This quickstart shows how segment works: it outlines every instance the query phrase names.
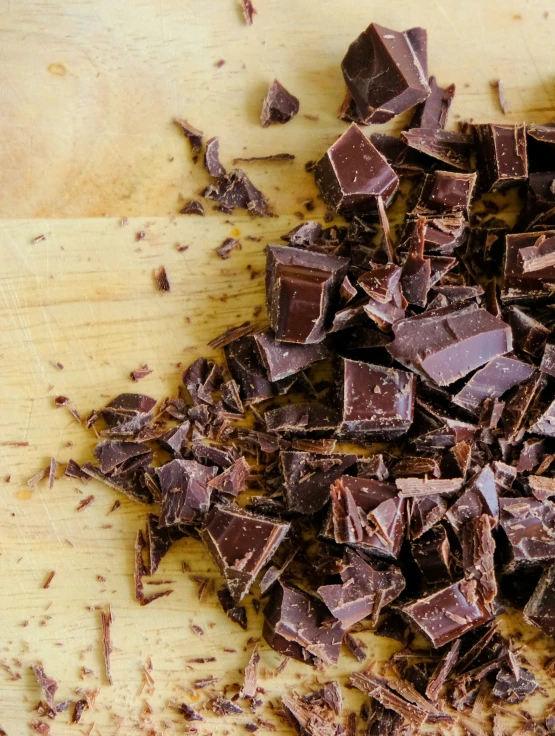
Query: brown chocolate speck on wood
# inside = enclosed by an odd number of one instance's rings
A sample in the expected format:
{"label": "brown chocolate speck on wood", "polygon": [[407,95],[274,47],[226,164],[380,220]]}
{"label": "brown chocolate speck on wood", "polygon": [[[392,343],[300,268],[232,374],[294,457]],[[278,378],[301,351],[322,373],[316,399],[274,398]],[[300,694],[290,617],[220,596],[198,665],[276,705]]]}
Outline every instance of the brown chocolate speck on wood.
{"label": "brown chocolate speck on wood", "polygon": [[203,133],[192,125],[186,120],[183,118],[176,118],[175,122],[181,129],[185,136],[189,141],[194,162],[196,162],[202,149],[202,145]]}
{"label": "brown chocolate speck on wood", "polygon": [[111,627],[113,620],[112,608],[110,604],[108,612],[100,611],[101,621],[102,647],[103,652],[105,675],[109,684],[112,685],[113,683],[111,672],[111,663],[110,659],[112,651],[111,634]]}
{"label": "brown chocolate speck on wood", "polygon": [[38,683],[41,688],[44,697],[49,708],[54,708],[54,698],[59,684],[51,677],[46,674],[42,665],[37,665],[32,668]]}
{"label": "brown chocolate speck on wood", "polygon": [[295,159],[295,155],[288,153],[277,153],[279,154],[274,154],[262,156],[242,157],[238,157],[233,159],[233,164],[242,163],[267,162],[278,161],[287,161]]}
{"label": "brown chocolate speck on wood", "polygon": [[135,382],[137,382],[142,379],[149,375],[153,372],[146,363],[140,366],[140,368],[131,371],[130,374],[131,379]]}
{"label": "brown chocolate speck on wood", "polygon": [[81,511],[93,503],[95,499],[95,495],[89,495],[89,496],[82,500],[80,502],[76,508],[76,511]]}
{"label": "brown chocolate speck on wood", "polygon": [[244,20],[247,25],[252,25],[254,16],[257,12],[253,5],[252,0],[240,0],[241,4],[242,12]]}
{"label": "brown chocolate speck on wood", "polygon": [[232,238],[226,238],[216,250],[218,257],[224,260],[229,258],[233,250],[241,250],[242,246],[239,240]]}
{"label": "brown chocolate speck on wood", "polygon": [[255,325],[249,321],[247,321],[238,326],[230,328],[209,342],[208,345],[211,349],[216,349],[224,347],[239,339],[239,338],[249,334],[255,330]]}
{"label": "brown chocolate speck on wood", "polygon": [[191,200],[186,204],[184,205],[180,211],[180,214],[186,215],[190,215],[205,216],[205,211],[202,203],[197,200]]}
{"label": "brown chocolate speck on wood", "polygon": [[164,266],[160,266],[155,269],[153,273],[156,284],[159,291],[164,292],[169,292],[171,289],[169,280]]}
{"label": "brown chocolate speck on wood", "polygon": [[48,576],[42,587],[44,588],[42,589],[48,589],[55,575],[55,571],[51,571]]}

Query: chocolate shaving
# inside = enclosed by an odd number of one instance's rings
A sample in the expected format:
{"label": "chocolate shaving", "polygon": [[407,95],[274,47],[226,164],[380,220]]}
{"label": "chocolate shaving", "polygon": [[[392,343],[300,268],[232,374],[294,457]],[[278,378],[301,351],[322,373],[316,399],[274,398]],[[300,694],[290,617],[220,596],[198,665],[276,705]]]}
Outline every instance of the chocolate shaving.
{"label": "chocolate shaving", "polygon": [[224,260],[228,259],[231,254],[232,250],[241,250],[242,248],[240,241],[236,239],[232,238],[226,238],[222,243],[216,250],[218,257]]}
{"label": "chocolate shaving", "polygon": [[257,684],[258,668],[260,657],[257,646],[255,646],[245,670],[244,680],[242,688],[240,692],[240,697],[244,698],[255,699],[257,692]]}
{"label": "chocolate shaving", "polygon": [[112,685],[113,683],[111,672],[111,666],[110,657],[112,652],[111,635],[111,625],[113,621],[112,609],[110,605],[107,613],[103,611],[100,612],[101,618],[102,642],[105,672],[106,678],[109,684]]}
{"label": "chocolate shaving", "polygon": [[169,292],[171,289],[167,274],[164,266],[158,266],[154,271],[154,277],[158,290],[164,292]]}

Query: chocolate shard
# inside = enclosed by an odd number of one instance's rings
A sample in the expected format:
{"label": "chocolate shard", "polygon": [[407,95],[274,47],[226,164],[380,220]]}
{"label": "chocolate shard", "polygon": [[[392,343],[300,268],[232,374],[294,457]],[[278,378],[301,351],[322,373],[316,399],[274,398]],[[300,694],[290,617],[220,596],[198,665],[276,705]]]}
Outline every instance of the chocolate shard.
{"label": "chocolate shard", "polygon": [[187,215],[192,215],[205,216],[205,211],[202,203],[196,200],[191,200],[180,209],[180,214]]}
{"label": "chocolate shard", "polygon": [[239,415],[244,414],[244,410],[239,391],[239,386],[235,380],[232,379],[222,384],[220,388],[221,395],[224,406],[232,412]]}
{"label": "chocolate shard", "polygon": [[353,528],[358,527],[352,514],[353,502],[357,508],[363,537],[358,541],[349,541],[355,546],[375,556],[390,560],[398,557],[405,537],[406,523],[406,499],[399,498],[394,485],[365,478],[343,475],[340,479],[344,503],[333,504],[322,531],[322,536],[334,538],[337,543],[345,543],[345,511],[349,512],[349,516],[353,522]]}
{"label": "chocolate shard", "polygon": [[[547,261],[542,257],[546,252],[550,253],[555,244],[555,231],[549,230],[540,234],[534,233],[508,234],[506,238],[506,249],[501,294],[501,299],[506,303],[520,302],[524,303],[547,299],[552,296],[555,290],[555,265],[543,265]],[[535,257],[531,260],[536,262],[539,267],[534,270],[526,270],[522,252],[526,255],[531,253],[530,249],[535,249]]]}
{"label": "chocolate shard", "polygon": [[362,215],[376,212],[378,207],[378,198],[381,197],[385,206],[389,206],[398,188],[399,180],[397,175],[382,155],[354,123],[329,149],[316,165],[314,172],[315,182],[326,204],[341,214],[352,215]]}
{"label": "chocolate shard", "polygon": [[378,453],[368,457],[359,458],[357,461],[357,474],[358,478],[365,478],[367,479],[374,478],[379,481],[385,481],[389,476],[389,471],[384,459],[383,455]]}
{"label": "chocolate shard", "polygon": [[319,694],[322,699],[333,711],[337,715],[341,714],[343,706],[343,697],[339,683],[335,680],[324,683],[323,687],[319,690]]}
{"label": "chocolate shard", "polygon": [[329,720],[329,715],[327,707],[309,700],[310,696],[300,696],[294,691],[287,695],[283,695],[281,699],[285,713],[295,726],[298,731],[309,736],[337,736],[337,726]]}
{"label": "chocolate shard", "polygon": [[430,157],[463,171],[470,171],[470,156],[471,142],[467,136],[457,132],[431,129],[417,128],[401,132],[401,139],[410,147]]}
{"label": "chocolate shard", "polygon": [[146,571],[149,576],[154,575],[158,568],[162,560],[174,543],[188,535],[183,527],[175,526],[164,527],[160,525],[159,518],[153,514],[149,514],[147,518],[146,529],[146,544],[148,552],[148,566]]}
{"label": "chocolate shard", "polygon": [[261,361],[254,336],[246,335],[225,346],[224,350],[229,371],[239,388],[240,398],[248,404],[258,403],[284,392],[282,384],[269,381],[267,377],[267,372]]}
{"label": "chocolate shard", "polygon": [[530,378],[534,372],[534,367],[516,359],[506,356],[497,356],[474,374],[461,390],[453,398],[454,402],[472,413],[476,413],[486,398],[499,398],[510,389]]}
{"label": "chocolate shard", "polygon": [[244,457],[240,457],[220,474],[212,478],[208,483],[209,488],[237,497],[245,488],[247,479],[251,472],[250,466]]}
{"label": "chocolate shard", "polygon": [[512,334],[509,325],[474,304],[464,304],[459,306],[436,309],[398,322],[392,327],[396,339],[386,347],[393,358],[405,366],[442,386],[450,384],[496,357],[512,351]]}
{"label": "chocolate shard", "polygon": [[524,701],[528,695],[534,692],[537,688],[538,684],[532,672],[526,668],[516,664],[517,671],[516,675],[512,670],[502,669],[498,672],[492,692],[493,696],[510,704],[518,704]]}
{"label": "chocolate shard", "polygon": [[242,250],[242,246],[239,240],[232,238],[227,238],[216,248],[216,252],[219,258],[226,260],[230,257],[231,253],[235,250]]}
{"label": "chocolate shard", "polygon": [[181,129],[185,136],[189,141],[189,142],[193,156],[193,160],[196,164],[199,155],[202,149],[202,145],[203,133],[190,124],[188,121],[183,118],[176,118],[175,122]]}
{"label": "chocolate shard", "polygon": [[[378,133],[372,133],[368,138],[376,148],[382,155],[397,174],[411,176],[421,174],[428,170],[429,166],[429,161],[426,156],[408,147],[406,143],[399,138],[389,135]],[[359,122],[357,119],[353,122]]]}
{"label": "chocolate shard", "polygon": [[326,606],[316,598],[280,581],[273,588],[271,597],[264,610],[264,622],[263,635],[268,644],[277,651],[300,661],[315,664],[319,659],[329,665],[336,664],[339,656],[343,632],[340,622],[332,618]]}
{"label": "chocolate shard", "polygon": [[323,232],[323,228],[321,224],[316,221],[308,221],[300,224],[285,235],[280,238],[295,247],[302,247],[311,246],[317,243],[321,239]]}
{"label": "chocolate shard", "polygon": [[350,45],[341,65],[343,75],[348,89],[353,99],[357,113],[365,123],[382,123],[426,100],[430,94],[430,88],[427,81],[427,41],[426,32],[422,29],[411,29],[401,33],[373,23]]}
{"label": "chocolate shard", "polygon": [[174,453],[180,452],[182,446],[185,441],[190,430],[191,424],[189,421],[185,421],[180,425],[170,430],[158,438],[157,441],[161,447],[169,452]]}
{"label": "chocolate shard", "polygon": [[340,621],[345,630],[365,618],[372,615],[376,608],[380,609],[390,603],[399,596],[405,586],[405,580],[400,570],[394,566],[384,567],[383,563],[373,564],[364,560],[355,551],[346,549],[344,559],[344,566],[341,572],[342,584],[323,585],[318,588],[318,593],[335,618]]}
{"label": "chocolate shard", "polygon": [[550,336],[551,330],[529,314],[524,307],[514,305],[510,305],[503,310],[504,317],[512,328],[514,341],[520,351],[535,357],[539,355],[543,350],[547,340]]}
{"label": "chocolate shard", "polygon": [[321,433],[334,432],[339,422],[338,412],[333,408],[317,404],[302,403],[300,404],[290,404],[265,412],[264,417],[268,431],[281,433],[286,432],[291,432],[298,436],[303,436],[314,432]]}
{"label": "chocolate shard", "polygon": [[546,452],[546,444],[545,440],[534,438],[530,438],[523,443],[518,460],[516,471],[519,473],[531,472],[539,466]]}
{"label": "chocolate shard", "polygon": [[470,481],[465,491],[449,509],[446,514],[447,519],[458,535],[466,523],[484,514],[488,514],[497,522],[499,515],[499,501],[495,476],[493,469],[489,465],[485,465]]}
{"label": "chocolate shard", "polygon": [[300,372],[317,362],[329,358],[329,351],[323,343],[307,344],[298,344],[280,341],[276,339],[272,331],[268,329],[254,335],[261,359],[267,370],[269,381],[278,381]]}
{"label": "chocolate shard", "polygon": [[521,439],[524,432],[524,425],[528,417],[528,412],[533,403],[544,386],[544,380],[541,373],[537,372],[529,379],[518,386],[513,397],[508,401],[502,416],[502,424],[507,441],[512,442]]}
{"label": "chocolate shard", "polygon": [[397,478],[395,482],[401,498],[422,497],[428,496],[443,495],[449,496],[458,492],[461,488],[464,481],[462,478],[447,479],[430,479],[426,478]]}
{"label": "chocolate shard", "polygon": [[403,371],[344,358],[338,360],[337,376],[337,387],[341,409],[341,421],[338,431],[338,435],[366,441],[393,439],[406,433],[410,427],[414,417],[414,403],[415,381],[414,376]]}
{"label": "chocolate shard", "polygon": [[544,373],[550,376],[555,377],[555,345],[550,343],[545,345],[540,366],[540,370]]}
{"label": "chocolate shard", "polygon": [[423,217],[424,221],[423,225],[419,225],[419,219],[411,217],[406,221],[402,239],[403,243],[410,243],[414,237],[418,228],[422,226],[423,249],[426,254],[436,253],[440,255],[450,256],[454,253],[455,249],[464,244],[467,234],[467,223],[462,213],[456,212],[452,214],[440,216],[427,215]]}
{"label": "chocolate shard", "polygon": [[289,529],[289,524],[250,513],[234,505],[224,506],[217,505],[211,511],[207,518],[206,524],[201,533],[201,537],[225,579],[229,590],[234,600],[238,603],[249,590],[261,569],[273,556]]}
{"label": "chocolate shard", "polygon": [[553,401],[529,428],[530,432],[549,437],[555,437],[555,401]]}
{"label": "chocolate shard", "polygon": [[438,523],[445,515],[448,507],[446,500],[438,495],[430,495],[432,496],[414,497],[411,503],[410,522],[410,537],[413,541],[419,538]]}
{"label": "chocolate shard", "polygon": [[553,602],[555,595],[555,565],[551,565],[545,568],[531,597],[524,608],[524,616],[527,622],[539,628],[545,633],[555,639],[555,611],[553,606]]}
{"label": "chocolate shard", "polygon": [[141,443],[128,442],[113,440],[107,440],[96,445],[94,453],[99,462],[101,472],[109,474],[122,466],[128,461],[139,456],[149,454],[150,450],[148,446]]}
{"label": "chocolate shard", "polygon": [[432,585],[449,582],[452,578],[451,565],[451,548],[445,528],[441,525],[437,525],[422,534],[411,542],[411,549],[412,555],[427,583]]}
{"label": "chocolate shard", "polygon": [[229,619],[240,626],[243,630],[247,631],[247,617],[246,608],[243,606],[237,606],[234,601],[227,587],[217,591],[217,596],[222,608]]}
{"label": "chocolate shard", "polygon": [[494,613],[494,604],[497,594],[497,583],[494,565],[495,542],[492,532],[496,521],[490,516],[485,514],[471,520],[463,527],[461,540],[462,554],[462,566],[467,580],[476,580],[478,589],[486,607]]}
{"label": "chocolate shard", "polygon": [[545,501],[550,499],[555,493],[555,479],[551,477],[532,475],[528,476],[528,485],[533,496],[540,501]]}
{"label": "chocolate shard", "polygon": [[210,502],[210,490],[207,482],[216,475],[219,470],[215,467],[208,467],[191,460],[175,459],[155,470],[160,485],[162,496],[162,511],[159,522],[161,526],[165,527],[177,524],[190,524],[200,520],[207,513]]}
{"label": "chocolate shard", "polygon": [[326,330],[334,307],[339,297],[339,289],[349,265],[349,259],[272,244],[267,251],[266,280],[266,297],[270,324],[277,340],[296,343],[319,343],[325,338]]}
{"label": "chocolate shard", "polygon": [[109,435],[133,436],[141,429],[150,422],[152,418],[152,414],[156,401],[150,397],[144,395],[128,393],[124,393],[119,395],[108,404],[101,412],[104,419],[110,430]]}
{"label": "chocolate shard", "polygon": [[219,140],[217,136],[207,140],[204,157],[204,163],[207,173],[214,178],[219,178],[226,175],[226,170],[220,162],[219,157]]}
{"label": "chocolate shard", "polygon": [[331,515],[333,526],[333,534],[337,543],[352,543],[361,542],[364,534],[362,521],[355,501],[348,485],[346,486],[340,478],[331,487],[330,491],[331,495]]}
{"label": "chocolate shard", "polygon": [[285,89],[277,79],[274,79],[270,86],[263,103],[260,120],[263,127],[267,127],[273,123],[277,123],[284,124],[290,121],[299,111],[299,100]]}
{"label": "chocolate shard", "polygon": [[540,501],[535,498],[506,498],[499,499],[500,511],[499,524],[504,533],[506,544],[506,568],[508,572],[520,567],[546,562],[555,558],[555,537],[553,530],[555,523],[555,505],[550,501]]}
{"label": "chocolate shard", "polygon": [[420,218],[410,243],[408,252],[402,269],[401,278],[401,284],[403,295],[408,303],[421,307],[426,306],[428,292],[432,283],[431,274],[432,270],[431,263],[431,259],[424,257],[424,228],[425,222],[423,218]]}
{"label": "chocolate shard", "polygon": [[443,686],[457,661],[461,645],[461,640],[456,640],[444,654],[430,678],[427,684],[425,692],[426,697],[433,701],[437,700]]}
{"label": "chocolate shard", "polygon": [[42,665],[38,664],[32,668],[46,702],[49,708],[55,708],[55,694],[58,688],[58,683],[52,678],[47,675]]}
{"label": "chocolate shard", "polygon": [[455,85],[451,84],[446,88],[442,88],[437,84],[435,76],[430,76],[428,82],[430,89],[430,96],[417,106],[410,124],[409,128],[441,129],[445,128],[447,117],[455,92]]}
{"label": "chocolate shard", "polygon": [[284,451],[280,453],[280,467],[283,479],[288,510],[294,512],[304,514],[312,514],[321,509],[330,499],[330,487],[345,471],[356,463],[357,456],[353,454],[316,455],[305,452]]}
{"label": "chocolate shard", "polygon": [[477,588],[477,581],[470,581],[460,581],[415,602],[402,606],[400,610],[412,626],[420,633],[436,648],[440,647],[461,636],[465,633],[486,623],[492,616],[486,608]]}
{"label": "chocolate shard", "polygon": [[229,213],[236,208],[245,209],[253,215],[262,216],[268,216],[270,212],[268,201],[261,191],[256,188],[242,169],[235,169],[221,177],[214,183],[210,185],[202,192],[202,196],[218,203],[222,211]]}
{"label": "chocolate shard", "polygon": [[513,125],[507,124],[474,125],[474,133],[476,144],[476,150],[482,186],[489,191],[525,181],[528,176],[528,167],[525,124],[519,124]]}
{"label": "chocolate shard", "polygon": [[456,213],[468,214],[474,193],[477,177],[476,173],[465,173],[445,171],[436,171],[426,176],[415,207],[414,215],[435,216],[439,214],[452,216]]}

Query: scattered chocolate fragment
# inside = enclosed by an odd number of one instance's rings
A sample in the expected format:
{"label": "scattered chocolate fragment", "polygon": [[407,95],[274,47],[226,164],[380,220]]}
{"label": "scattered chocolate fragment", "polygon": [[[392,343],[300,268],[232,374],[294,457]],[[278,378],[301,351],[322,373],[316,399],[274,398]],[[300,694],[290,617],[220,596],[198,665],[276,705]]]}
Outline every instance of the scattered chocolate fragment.
{"label": "scattered chocolate fragment", "polygon": [[254,14],[257,12],[253,5],[252,0],[241,0],[242,11],[245,22],[248,25],[252,25],[253,21]]}
{"label": "scattered chocolate fragment", "polygon": [[488,191],[524,181],[528,175],[528,167],[525,125],[490,124],[488,125],[475,125],[474,130],[479,170],[482,178],[482,184]]}
{"label": "scattered chocolate fragment", "polygon": [[225,260],[229,258],[233,250],[241,250],[242,246],[239,240],[232,238],[226,238],[222,243],[216,250],[217,255],[223,260]]}
{"label": "scattered chocolate fragment", "polygon": [[164,266],[158,266],[154,271],[154,277],[158,290],[164,292],[169,292],[171,289],[169,280]]}
{"label": "scattered chocolate fragment", "polygon": [[446,583],[452,580],[451,563],[451,546],[445,528],[438,524],[422,534],[416,539],[411,542],[411,549],[412,555],[427,583],[434,585],[440,583]]}
{"label": "scattered chocolate fragment", "polygon": [[140,368],[131,371],[130,376],[133,381],[137,382],[142,379],[154,372],[150,369],[146,363],[142,365],[141,364]]}
{"label": "scattered chocolate fragment", "polygon": [[476,413],[486,398],[499,398],[513,387],[529,379],[534,372],[534,367],[508,356],[497,356],[481,369],[477,371],[453,399],[455,403],[471,412]]}
{"label": "scattered chocolate fragment", "polygon": [[254,335],[261,359],[268,373],[269,381],[278,381],[300,372],[317,362],[329,358],[329,351],[323,343],[309,344],[298,344],[278,341],[270,329]]}
{"label": "scattered chocolate fragment", "polygon": [[285,496],[289,511],[304,514],[312,514],[321,509],[330,500],[330,487],[347,469],[355,464],[357,457],[353,454],[314,455],[306,452],[286,451],[280,453],[280,468],[285,489]]}
{"label": "scattered chocolate fragment", "polygon": [[37,665],[32,668],[38,683],[42,691],[44,697],[49,708],[55,708],[54,696],[58,688],[58,683],[46,674],[42,665]]}
{"label": "scattered chocolate fragment", "polygon": [[256,646],[255,646],[252,652],[248,663],[245,669],[244,680],[242,688],[240,692],[240,697],[243,698],[254,699],[257,694],[257,688],[258,668],[260,660],[260,655]]}
{"label": "scattered chocolate fragment", "polygon": [[83,712],[89,707],[87,699],[82,699],[76,701],[73,712],[71,722],[72,724],[76,724],[80,722]]}
{"label": "scattered chocolate fragment", "polygon": [[221,177],[214,183],[208,186],[202,193],[203,197],[217,202],[223,212],[230,213],[236,208],[242,208],[256,216],[268,216],[270,212],[268,201],[261,191],[256,188],[245,173],[240,169],[233,169],[232,171]]}
{"label": "scattered chocolate fragment", "polygon": [[215,178],[219,178],[226,175],[226,170],[220,162],[219,157],[219,140],[216,136],[207,141],[204,156],[204,165],[206,170],[209,175]]}
{"label": "scattered chocolate fragment", "polygon": [[189,141],[194,162],[196,162],[202,149],[202,145],[203,133],[190,124],[188,121],[183,118],[176,118],[175,120],[176,124],[180,126],[185,136]]}
{"label": "scattered chocolate fragment", "polygon": [[425,30],[417,28],[400,33],[373,23],[350,45],[341,65],[343,74],[348,89],[353,99],[355,113],[363,123],[382,123],[424,101],[430,94],[430,88],[427,81],[427,39]]}
{"label": "scattered chocolate fragment", "polygon": [[111,666],[110,657],[112,652],[111,635],[111,625],[113,621],[112,610],[111,606],[109,606],[109,612],[102,611],[100,612],[101,618],[102,640],[105,671],[106,679],[111,686],[113,683],[111,672]]}
{"label": "scattered chocolate fragment", "polygon": [[208,487],[236,497],[245,489],[247,479],[251,472],[251,468],[244,457],[240,457],[220,474],[208,481]]}
{"label": "scattered chocolate fragment", "polygon": [[180,211],[180,214],[187,215],[192,215],[205,216],[205,211],[203,205],[198,200],[192,200],[185,204]]}
{"label": "scattered chocolate fragment", "polygon": [[426,697],[433,701],[438,699],[440,692],[450,673],[456,664],[461,646],[461,640],[456,640],[444,654],[430,678],[427,684],[425,693]]}
{"label": "scattered chocolate fragment", "polygon": [[471,147],[470,140],[467,136],[457,132],[417,128],[408,130],[402,132],[401,138],[409,147],[462,171],[470,171],[470,151]]}
{"label": "scattered chocolate fragment", "polygon": [[224,588],[218,591],[217,596],[224,611],[230,620],[239,625],[243,630],[247,630],[247,617],[246,608],[243,606],[237,606],[234,601],[228,589]]}
{"label": "scattered chocolate fragment", "polygon": [[455,92],[455,85],[451,84],[446,88],[442,88],[437,84],[435,76],[430,76],[428,80],[430,91],[429,97],[418,105],[415,111],[409,127],[411,128],[438,129],[444,129],[446,124],[447,117]]}
{"label": "scattered chocolate fragment", "polygon": [[216,505],[210,513],[205,527],[201,533],[201,537],[219,568],[234,600],[238,603],[248,591],[261,569],[272,557],[290,528],[289,524],[251,513],[233,505],[225,506]]}
{"label": "scattered chocolate fragment", "polygon": [[390,204],[397,190],[399,183],[398,177],[386,160],[374,145],[369,141],[354,123],[329,149],[316,165],[314,170],[315,182],[326,204],[342,214],[369,214],[377,211],[377,199],[381,196],[386,207]]}
{"label": "scattered chocolate fragment", "polygon": [[183,702],[181,703],[175,703],[171,705],[172,709],[184,717],[185,721],[189,722],[196,721],[202,721],[204,720],[203,716],[199,713],[191,706]]}
{"label": "scattered chocolate fragment", "polygon": [[274,79],[270,86],[263,103],[260,120],[264,128],[273,123],[279,123],[283,124],[288,122],[299,112],[299,100],[285,89],[276,78]]}
{"label": "scattered chocolate fragment", "polygon": [[523,612],[526,620],[531,624],[539,628],[552,638],[555,637],[555,612],[552,605],[555,588],[555,565],[551,564],[550,566],[545,568],[539,581],[531,597],[525,607]]}
{"label": "scattered chocolate fragment", "polygon": [[162,510],[159,523],[165,527],[177,524],[187,524],[198,520],[206,514],[209,508],[210,500],[210,489],[207,483],[217,475],[217,468],[204,466],[194,461],[177,458],[155,470],[160,485]]}
{"label": "scattered chocolate fragment", "polygon": [[533,674],[527,669],[517,664],[517,672],[516,676],[512,671],[502,669],[498,672],[492,692],[493,696],[510,704],[517,704],[523,702],[527,696],[535,691],[538,686],[537,682]]}
{"label": "scattered chocolate fragment", "polygon": [[509,106],[506,98],[504,84],[500,78],[490,83],[492,87],[497,90],[498,99],[500,108],[503,114],[510,112]]}
{"label": "scattered chocolate fragment", "polygon": [[233,159],[233,164],[243,163],[266,162],[295,160],[295,155],[288,153],[277,153],[279,154],[274,154],[262,156],[238,157]]}

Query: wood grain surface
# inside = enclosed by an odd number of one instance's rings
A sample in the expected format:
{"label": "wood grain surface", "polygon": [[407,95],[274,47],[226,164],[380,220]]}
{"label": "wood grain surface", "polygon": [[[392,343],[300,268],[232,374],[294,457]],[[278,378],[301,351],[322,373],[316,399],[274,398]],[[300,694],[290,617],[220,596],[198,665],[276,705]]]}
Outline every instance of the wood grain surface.
{"label": "wood grain surface", "polygon": [[[205,175],[192,164],[182,136],[171,122],[175,116],[184,116],[208,135],[220,137],[224,163],[244,154],[258,155],[286,151],[299,157],[279,174],[265,172],[259,164],[258,180],[273,198],[279,214],[292,214],[314,189],[302,163],[319,155],[345,127],[335,116],[344,93],[339,63],[348,45],[371,20],[400,29],[420,24],[429,29],[430,69],[442,84],[457,83],[452,122],[464,117],[486,122],[501,115],[490,81],[502,77],[512,111],[508,119],[530,118],[542,122],[553,118],[555,58],[550,52],[555,29],[555,10],[550,0],[365,0],[259,0],[253,26],[245,26],[236,0],[0,0],[0,101],[0,217],[162,216],[177,212],[179,193],[188,197],[205,184]],[[301,99],[301,112],[291,124],[263,129],[258,122],[264,91],[275,76]],[[399,117],[391,126],[398,129],[405,119]]]}
{"label": "wood grain surface", "polygon": [[[441,83],[457,82],[452,122],[463,118],[549,121],[553,116],[555,62],[551,50],[555,19],[550,2],[391,0],[388,4],[353,0],[259,0],[254,26],[244,27],[235,0],[111,0],[71,2],[0,0],[0,93],[3,107],[0,121],[0,401],[0,726],[11,736],[28,733],[40,693],[29,666],[40,662],[60,682],[59,697],[77,699],[76,688],[100,692],[80,726],[67,725],[67,714],[50,723],[53,736],[79,733],[105,736],[150,733],[184,733],[187,724],[167,706],[171,698],[201,704],[210,691],[191,692],[193,680],[212,675],[220,679],[214,689],[239,682],[263,620],[249,607],[249,631],[244,633],[223,615],[212,592],[199,603],[196,584],[181,569],[185,559],[194,574],[220,579],[199,543],[182,540],[164,561],[155,579],[172,581],[173,594],[143,609],[133,600],[133,537],[144,522],[145,510],[121,496],[121,508],[109,514],[117,494],[94,482],[84,485],[60,478],[51,490],[44,480],[31,491],[25,482],[54,457],[59,461],[90,459],[94,440],[65,408],[54,408],[54,396],[65,395],[82,417],[120,392],[137,388],[160,399],[176,391],[182,366],[207,351],[206,342],[229,325],[251,318],[263,299],[263,247],[300,222],[293,214],[317,193],[303,163],[320,155],[344,126],[334,115],[344,92],[338,65],[347,45],[371,19],[400,29],[420,23],[430,30],[430,67]],[[192,165],[187,144],[170,120],[182,114],[210,135],[220,135],[223,159],[287,151],[297,155],[295,162],[250,165],[249,172],[271,199],[280,218],[254,220],[244,216],[227,218],[209,209],[206,218],[170,217],[208,181],[201,167]],[[263,699],[277,704],[284,689],[338,674],[342,683],[357,663],[344,651],[337,669],[322,674],[291,662],[279,677],[273,676],[281,658],[262,644]],[[290,125],[262,129],[257,120],[265,88],[274,75],[301,98],[301,113]],[[113,687],[106,684],[101,653],[100,612],[113,605]],[[200,735],[242,733],[251,713],[225,720],[209,715],[198,725]],[[525,654],[533,661],[555,653],[554,644],[524,628]],[[396,644],[362,633],[370,661],[387,657]],[[240,237],[244,248],[223,263],[213,251],[227,236]],[[490,80],[503,78],[512,112],[503,119]],[[173,289],[168,295],[156,292],[152,270],[164,263]],[[154,372],[135,387],[128,373],[146,361]],[[260,715],[275,724],[279,734],[293,731],[266,707]],[[153,685],[145,684],[144,668],[151,659]],[[528,706],[532,712],[546,706],[539,695]],[[82,218],[109,214],[113,219],[24,219],[29,218]],[[187,660],[212,656],[218,661],[201,665]],[[76,506],[91,494],[95,500],[79,513]],[[203,627],[204,636],[194,635],[191,623]],[[349,692],[349,707],[358,707],[358,698]],[[42,587],[52,570],[56,574],[47,590]],[[141,215],[122,226],[119,217]],[[315,217],[324,215],[316,201]]]}

